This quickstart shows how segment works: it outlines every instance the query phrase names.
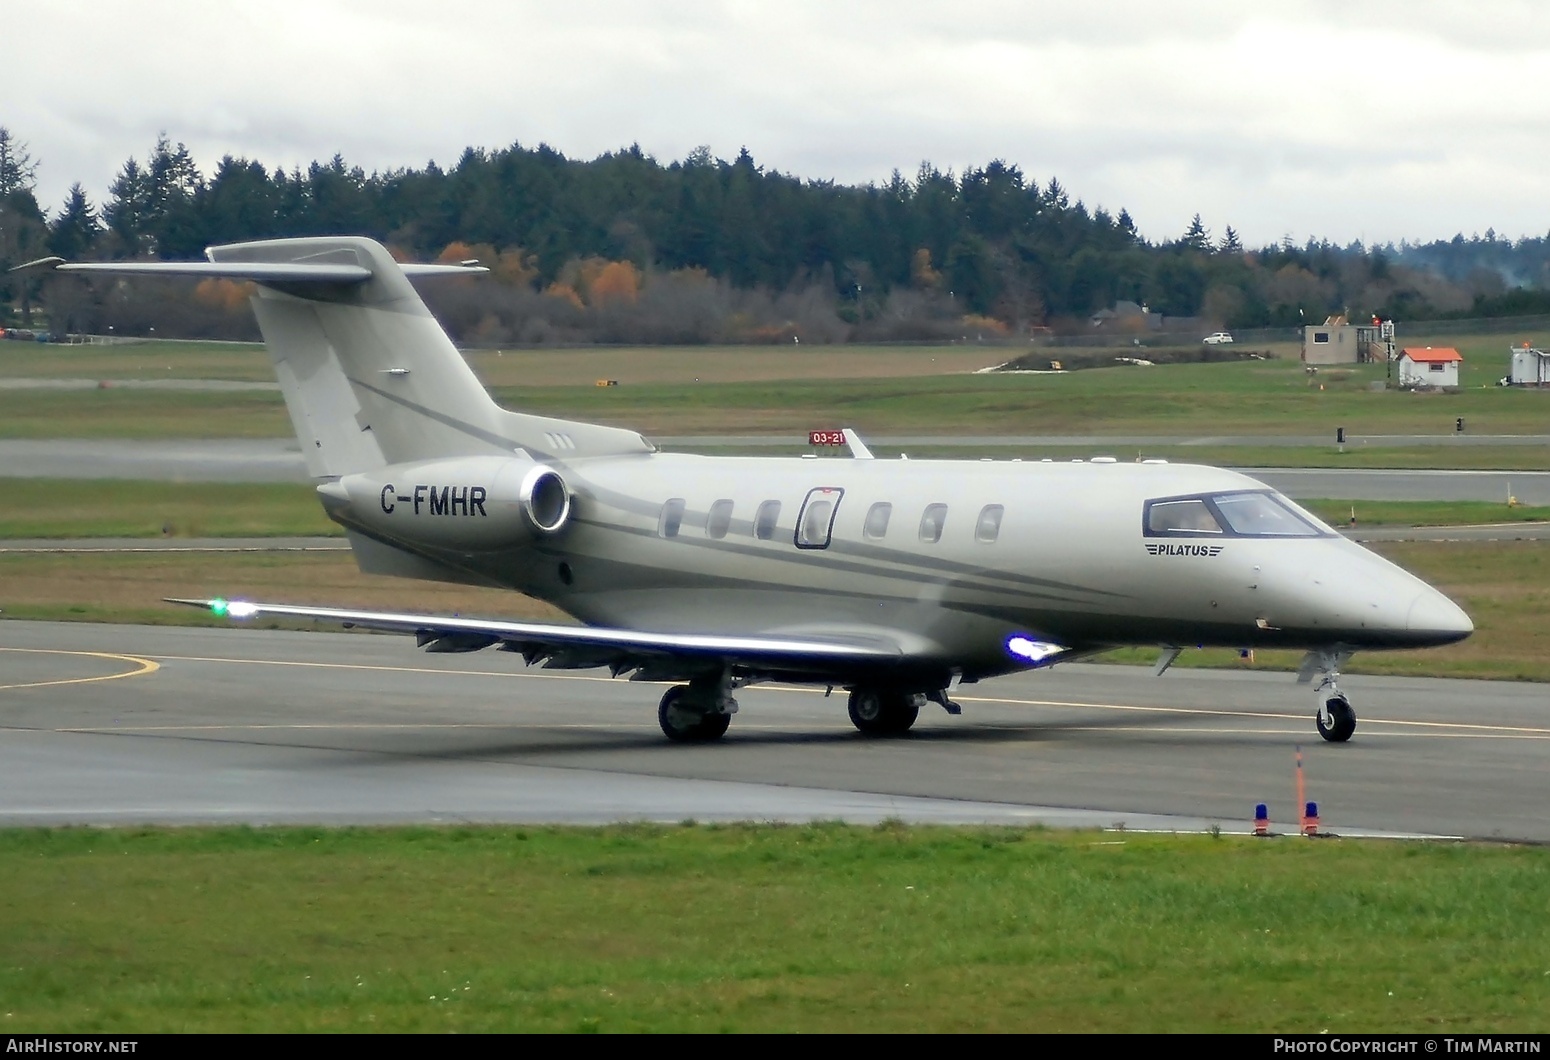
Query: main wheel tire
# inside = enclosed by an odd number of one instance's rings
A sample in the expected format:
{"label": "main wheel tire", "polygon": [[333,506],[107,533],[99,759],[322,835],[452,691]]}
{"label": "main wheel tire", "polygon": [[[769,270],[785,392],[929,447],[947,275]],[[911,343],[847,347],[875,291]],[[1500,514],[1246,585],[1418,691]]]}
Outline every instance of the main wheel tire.
{"label": "main wheel tire", "polygon": [[718,712],[704,715],[701,721],[697,739],[704,742],[714,741],[725,735],[730,725],[731,715]]}
{"label": "main wheel tire", "polygon": [[682,697],[688,692],[688,686],[681,685],[670,688],[663,696],[659,704],[658,713],[659,727],[668,738],[676,742],[706,742],[718,739],[727,732],[731,715],[720,713],[705,713],[693,710],[681,704]]}
{"label": "main wheel tire", "polygon": [[[1316,713],[1316,723],[1319,733],[1326,741],[1338,743],[1348,741],[1355,731],[1357,719],[1354,710],[1347,699],[1342,695],[1336,695],[1329,698],[1324,705],[1324,710]],[[1326,711],[1332,720],[1327,725],[1324,719]]]}
{"label": "main wheel tire", "polygon": [[848,702],[848,713],[853,725],[863,734],[877,736],[899,734],[909,730],[918,717],[919,709],[918,697],[892,690],[861,687],[851,691]]}

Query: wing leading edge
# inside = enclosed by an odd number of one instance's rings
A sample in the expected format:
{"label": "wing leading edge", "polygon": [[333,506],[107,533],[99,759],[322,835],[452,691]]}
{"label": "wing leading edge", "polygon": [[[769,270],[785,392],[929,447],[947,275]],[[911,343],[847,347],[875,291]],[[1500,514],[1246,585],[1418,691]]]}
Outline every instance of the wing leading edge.
{"label": "wing leading edge", "polygon": [[561,669],[607,667],[617,676],[630,671],[635,680],[675,680],[707,670],[731,667],[749,674],[810,677],[909,667],[922,660],[912,658],[900,644],[883,635],[819,636],[735,635],[664,633],[586,626],[571,626],[430,615],[206,599],[168,598],[168,602],[201,608],[235,620],[265,615],[336,622],[345,627],[413,634],[421,647],[433,652],[469,652],[493,646],[519,653],[529,662]]}

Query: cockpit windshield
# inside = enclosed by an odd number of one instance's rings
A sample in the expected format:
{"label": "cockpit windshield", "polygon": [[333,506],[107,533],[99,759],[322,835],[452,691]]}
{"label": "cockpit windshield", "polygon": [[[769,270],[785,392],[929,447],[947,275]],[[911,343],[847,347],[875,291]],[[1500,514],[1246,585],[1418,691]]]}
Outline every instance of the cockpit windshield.
{"label": "cockpit windshield", "polygon": [[1239,493],[1213,497],[1214,504],[1234,533],[1243,536],[1318,536],[1319,530],[1305,521],[1273,495],[1262,493]]}
{"label": "cockpit windshield", "polygon": [[1327,532],[1288,501],[1271,492],[1242,491],[1187,497],[1178,497],[1153,500],[1146,503],[1143,524],[1145,536],[1317,537]]}

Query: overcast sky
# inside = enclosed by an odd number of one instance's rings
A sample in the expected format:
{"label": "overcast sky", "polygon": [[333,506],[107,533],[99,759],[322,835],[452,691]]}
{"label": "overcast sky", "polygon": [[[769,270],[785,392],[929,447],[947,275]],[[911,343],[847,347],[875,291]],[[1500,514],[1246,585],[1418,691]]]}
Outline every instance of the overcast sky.
{"label": "overcast sky", "polygon": [[127,157],[144,159],[160,130],[185,143],[207,175],[225,153],[288,167],[340,154],[367,170],[454,163],[464,146],[550,145],[576,159],[636,143],[665,164],[703,144],[728,160],[745,144],[760,165],[806,178],[883,183],[895,168],[911,176],[923,159],[954,171],[1000,158],[1094,206],[1128,209],[1147,238],[1176,238],[1197,211],[1215,236],[1232,224],[1251,247],[1291,236],[1374,243],[1496,231],[1513,238],[1550,229],[1550,3],[1389,0],[1286,3],[1038,0],[697,2],[592,0],[220,0],[6,0],[6,44],[0,62],[0,119],[38,161],[39,200],[52,215],[78,180],[96,204]]}

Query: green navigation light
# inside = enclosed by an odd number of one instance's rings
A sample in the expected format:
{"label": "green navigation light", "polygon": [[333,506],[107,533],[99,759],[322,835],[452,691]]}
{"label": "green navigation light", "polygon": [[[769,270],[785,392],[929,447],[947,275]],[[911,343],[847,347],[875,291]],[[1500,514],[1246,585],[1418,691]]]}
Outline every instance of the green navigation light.
{"label": "green navigation light", "polygon": [[218,616],[226,616],[228,609],[228,603],[225,599],[217,598],[210,601],[209,605],[211,612]]}

